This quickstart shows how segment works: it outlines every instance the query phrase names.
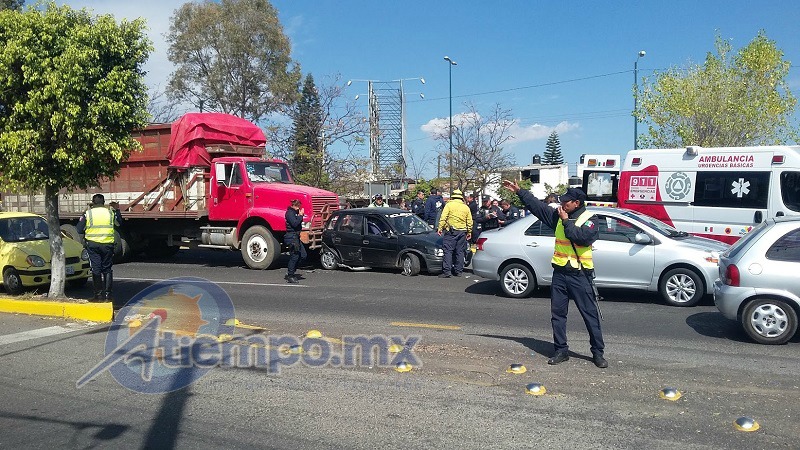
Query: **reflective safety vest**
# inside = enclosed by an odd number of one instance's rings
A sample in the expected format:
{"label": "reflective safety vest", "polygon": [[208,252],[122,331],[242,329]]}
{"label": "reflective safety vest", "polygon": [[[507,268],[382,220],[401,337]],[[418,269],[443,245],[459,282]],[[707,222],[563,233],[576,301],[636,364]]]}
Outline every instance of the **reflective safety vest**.
{"label": "reflective safety vest", "polygon": [[[551,259],[552,264],[563,267],[568,263],[575,269],[579,269],[578,256],[580,259],[580,264],[586,269],[593,269],[592,251],[591,246],[582,246],[575,244],[573,250],[573,245],[569,239],[565,236],[563,221],[559,219],[555,231],[555,246],[553,258]],[[577,219],[575,223],[580,227],[595,213],[588,211],[584,211]],[[575,250],[577,250],[577,257],[575,251]]]}
{"label": "reflective safety vest", "polygon": [[115,216],[114,211],[109,208],[103,207],[89,208],[85,214],[86,219],[85,238],[90,241],[105,244],[114,244],[114,226]]}

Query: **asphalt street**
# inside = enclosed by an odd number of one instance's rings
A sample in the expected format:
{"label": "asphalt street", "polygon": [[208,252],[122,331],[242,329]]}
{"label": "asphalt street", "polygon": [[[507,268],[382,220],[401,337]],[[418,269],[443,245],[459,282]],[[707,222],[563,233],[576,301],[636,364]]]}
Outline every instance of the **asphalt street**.
{"label": "asphalt street", "polygon": [[[131,262],[115,266],[115,296],[123,302],[159,280],[182,276],[200,277],[217,283],[230,296],[241,323],[263,328],[247,333],[301,336],[313,328],[334,339],[353,335],[419,337],[413,351],[423,364],[404,374],[377,364],[349,368],[292,366],[275,375],[262,368],[215,368],[190,387],[164,394],[139,394],[124,388],[107,372],[78,389],[75,382],[103,358],[108,326],[8,315],[0,317],[0,446],[11,448],[77,447],[266,448],[565,448],[797,448],[800,437],[800,336],[780,347],[752,344],[738,325],[723,318],[709,299],[693,309],[664,306],[654,293],[602,292],[603,325],[609,369],[597,369],[590,361],[588,337],[577,310],[572,309],[568,325],[572,359],[556,367],[545,364],[552,351],[548,293],[545,289],[526,299],[503,298],[496,283],[471,276],[447,279],[430,276],[404,277],[397,272],[305,269],[299,286],[284,283],[285,268],[266,271],[246,270],[238,253],[184,250],[169,260]],[[744,415],[754,418],[762,428],[750,434],[734,429],[734,420]],[[675,402],[658,398],[660,389],[676,387],[683,395]],[[539,397],[525,393],[527,383],[542,383],[548,393]],[[524,375],[505,372],[515,362],[527,366]],[[91,291],[88,287],[67,294],[87,298]]]}

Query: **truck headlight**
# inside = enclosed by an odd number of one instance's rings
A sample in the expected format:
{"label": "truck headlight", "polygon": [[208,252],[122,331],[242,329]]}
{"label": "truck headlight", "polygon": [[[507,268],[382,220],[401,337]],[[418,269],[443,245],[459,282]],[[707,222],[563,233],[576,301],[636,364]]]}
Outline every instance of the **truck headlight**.
{"label": "truck headlight", "polygon": [[85,249],[83,249],[80,258],[84,261],[88,261],[89,259],[89,255],[87,250]]}
{"label": "truck headlight", "polygon": [[26,258],[26,262],[31,266],[36,267],[42,267],[46,264],[45,260],[41,257],[37,255],[30,255]]}

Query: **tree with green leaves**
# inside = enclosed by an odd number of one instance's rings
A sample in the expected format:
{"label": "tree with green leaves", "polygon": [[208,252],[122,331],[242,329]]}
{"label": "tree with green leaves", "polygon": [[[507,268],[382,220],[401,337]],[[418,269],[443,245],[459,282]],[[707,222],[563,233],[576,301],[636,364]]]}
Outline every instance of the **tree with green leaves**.
{"label": "tree with green leaves", "polygon": [[564,163],[563,156],[562,156],[560,143],[557,132],[553,131],[549,136],[546,145],[546,149],[543,156],[542,163],[544,165],[559,165]]}
{"label": "tree with green leaves", "polygon": [[147,125],[147,95],[143,66],[152,47],[145,34],[145,23],[141,19],[117,22],[111,15],[92,16],[87,9],[76,10],[50,2],[23,12],[8,10],[0,11],[0,147],[0,186],[31,192],[44,192],[52,258],[52,278],[49,297],[61,297],[64,292],[65,266],[63,244],[59,228],[58,202],[60,190],[84,189],[99,185],[99,178],[115,176],[120,164],[139,145],[131,137],[130,130]]}
{"label": "tree with green leaves", "polygon": [[278,19],[276,9],[266,0],[222,0],[218,2],[205,1],[201,3],[187,2],[175,11],[166,40],[169,44],[168,59],[178,67],[170,76],[168,91],[172,98],[198,106],[202,110],[224,112],[256,122],[272,113],[287,112],[297,99],[300,70],[290,57],[291,45]]}
{"label": "tree with green leaves", "polygon": [[21,10],[24,4],[24,0],[0,0],[0,10]]}
{"label": "tree with green leaves", "polygon": [[313,75],[309,74],[305,78],[301,92],[300,100],[298,101],[293,114],[293,121],[292,136],[294,151],[292,159],[292,167],[297,181],[314,186],[322,186],[327,184],[327,177],[324,171],[324,164],[325,150],[323,140],[323,114],[317,89],[314,83]]}
{"label": "tree with green leaves", "polygon": [[716,36],[716,54],[708,53],[703,66],[693,65],[686,69],[674,68],[656,75],[654,79],[644,78],[635,116],[648,125],[648,132],[640,137],[641,146],[657,148],[685,147],[690,145],[709,146],[744,146],[778,144],[797,141],[797,130],[789,121],[797,103],[786,81],[791,63],[783,59],[783,52],[762,31],[747,45],[733,55],[731,43]]}

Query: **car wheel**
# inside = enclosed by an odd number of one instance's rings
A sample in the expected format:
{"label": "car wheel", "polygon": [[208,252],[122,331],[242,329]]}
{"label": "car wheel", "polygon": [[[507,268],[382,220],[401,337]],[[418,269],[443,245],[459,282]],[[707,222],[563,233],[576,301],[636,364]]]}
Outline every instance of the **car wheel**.
{"label": "car wheel", "polygon": [[13,295],[17,295],[22,293],[24,289],[21,278],[17,272],[14,268],[8,267],[3,272],[3,282],[5,289],[8,293]]}
{"label": "car wheel", "polygon": [[757,299],[749,302],[744,310],[741,321],[745,331],[753,340],[761,344],[776,345],[785,343],[793,337],[797,329],[798,323],[798,316],[792,307],[783,301],[771,299]]}
{"label": "car wheel", "polygon": [[280,247],[278,242],[274,237],[270,230],[263,226],[255,225],[247,229],[243,236],[241,246],[241,253],[247,266],[252,269],[267,269],[277,260],[280,253]]}
{"label": "car wheel", "polygon": [[336,254],[330,249],[326,247],[324,247],[321,252],[320,263],[323,269],[330,270],[335,270],[338,266]]}
{"label": "car wheel", "polygon": [[406,276],[414,276],[420,273],[420,262],[418,256],[412,253],[406,253],[401,260],[402,274]]}
{"label": "car wheel", "polygon": [[505,295],[514,298],[522,298],[530,296],[533,291],[536,287],[536,281],[532,270],[525,265],[517,263],[513,263],[504,268],[500,275],[500,281],[502,290]]}
{"label": "car wheel", "polygon": [[685,268],[676,268],[666,273],[662,278],[659,287],[659,292],[666,303],[673,306],[682,306],[687,307],[696,305],[702,298],[704,294],[704,286],[700,277],[692,270]]}

